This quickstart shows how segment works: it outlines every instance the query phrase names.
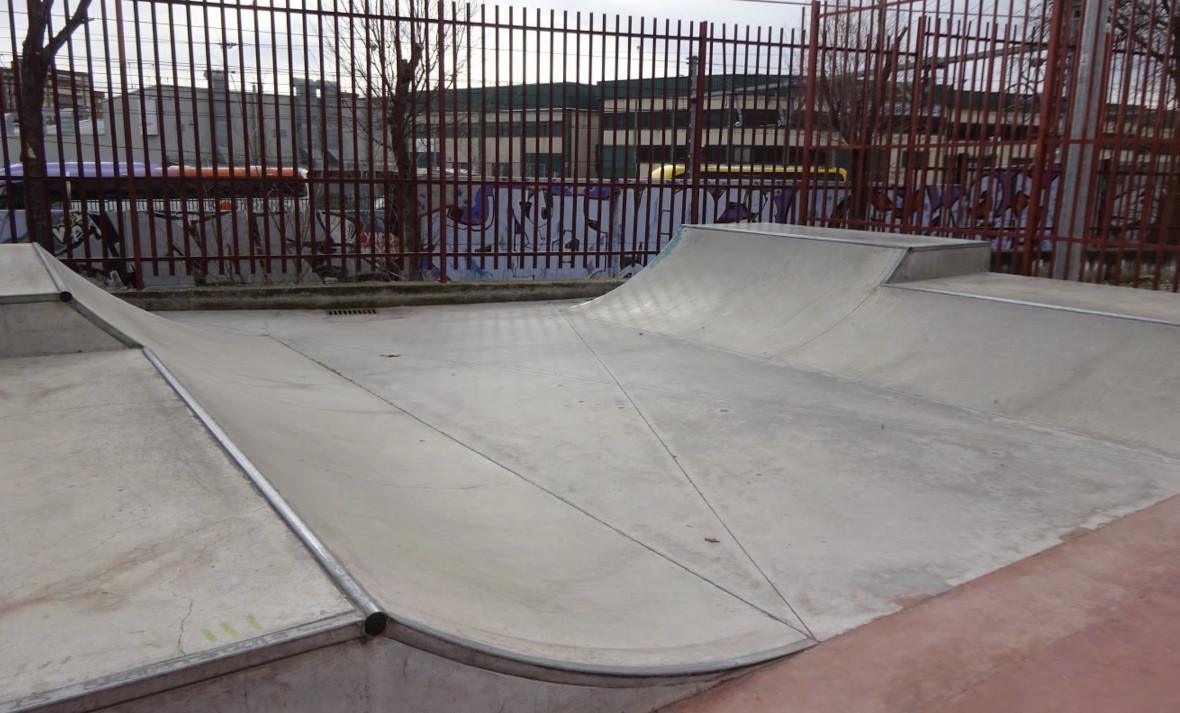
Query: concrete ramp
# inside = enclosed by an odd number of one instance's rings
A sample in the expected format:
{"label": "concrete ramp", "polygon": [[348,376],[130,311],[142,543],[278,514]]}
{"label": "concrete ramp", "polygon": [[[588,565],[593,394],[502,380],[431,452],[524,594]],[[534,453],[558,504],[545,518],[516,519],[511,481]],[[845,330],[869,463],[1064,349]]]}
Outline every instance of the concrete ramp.
{"label": "concrete ramp", "polygon": [[747,224],[730,226],[686,227],[651,265],[621,287],[577,309],[584,315],[746,354],[768,357],[811,341],[853,312],[884,283],[979,272],[987,269],[989,253],[985,243],[864,233],[798,226]]}

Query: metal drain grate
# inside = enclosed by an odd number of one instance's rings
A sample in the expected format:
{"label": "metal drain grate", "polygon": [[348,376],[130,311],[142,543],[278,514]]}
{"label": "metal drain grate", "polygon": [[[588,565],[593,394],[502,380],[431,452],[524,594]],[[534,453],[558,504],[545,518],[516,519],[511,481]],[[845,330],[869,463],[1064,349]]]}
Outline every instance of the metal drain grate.
{"label": "metal drain grate", "polygon": [[371,308],[355,308],[351,309],[335,309],[327,310],[327,316],[342,316],[365,315],[374,315],[377,313],[375,309]]}

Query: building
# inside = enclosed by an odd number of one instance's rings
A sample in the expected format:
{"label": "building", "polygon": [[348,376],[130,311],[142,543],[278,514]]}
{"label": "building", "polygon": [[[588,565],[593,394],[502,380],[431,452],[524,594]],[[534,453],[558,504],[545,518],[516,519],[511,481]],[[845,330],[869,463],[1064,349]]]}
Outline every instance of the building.
{"label": "building", "polygon": [[[699,159],[704,164],[799,166],[803,161],[803,102],[805,98],[805,81],[800,77],[754,74],[705,76],[704,103],[700,109],[702,150]],[[601,155],[604,175],[616,179],[645,179],[654,169],[666,164],[688,164],[696,109],[692,78],[676,77],[601,82],[603,126]],[[813,158],[817,164],[832,164],[835,158],[825,149],[819,149]],[[825,137],[816,144],[827,145],[832,137]]]}
{"label": "building", "polygon": [[[45,102],[46,118],[48,124],[54,124],[58,113],[68,116],[72,115],[79,120],[86,120],[103,110],[103,93],[95,90],[89,73],[54,68],[50,75],[47,86]],[[9,67],[0,67],[0,114],[15,114],[18,110],[19,78],[19,58]]]}
{"label": "building", "polygon": [[447,94],[445,110],[447,121],[440,132],[436,95],[426,96],[417,117],[413,139],[418,149],[419,167],[437,169],[439,162],[440,133],[446,138],[442,143],[447,167],[456,166],[460,172],[503,178],[595,178],[599,176],[598,163],[599,129],[598,88],[592,85],[566,82],[460,89]]}

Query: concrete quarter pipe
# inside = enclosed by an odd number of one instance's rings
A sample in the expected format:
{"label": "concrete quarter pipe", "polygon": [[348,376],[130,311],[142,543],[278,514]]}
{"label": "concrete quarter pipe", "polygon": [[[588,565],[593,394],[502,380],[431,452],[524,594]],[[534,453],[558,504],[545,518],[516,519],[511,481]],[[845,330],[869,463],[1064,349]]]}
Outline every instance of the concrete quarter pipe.
{"label": "concrete quarter pipe", "polygon": [[[493,710],[511,698],[573,710],[643,710],[691,692],[726,672],[786,655],[1051,546],[1078,528],[1094,527],[1180,491],[1180,451],[1169,428],[1180,368],[1162,356],[1180,345],[1177,297],[988,275],[985,244],[773,226],[688,228],[657,262],[617,290],[590,303],[401,309],[349,321],[309,312],[183,316],[180,322],[132,309],[28,246],[0,248],[0,346],[7,457],[0,466],[0,534],[17,545],[1,556],[16,585],[0,591],[0,637],[16,643],[0,664],[0,710],[49,705],[84,709],[250,685],[244,675],[322,651],[340,666],[380,678],[384,667],[411,657],[471,678],[471,697],[455,710]],[[55,621],[64,615],[87,623],[61,641]],[[406,692],[373,688],[355,711]]]}

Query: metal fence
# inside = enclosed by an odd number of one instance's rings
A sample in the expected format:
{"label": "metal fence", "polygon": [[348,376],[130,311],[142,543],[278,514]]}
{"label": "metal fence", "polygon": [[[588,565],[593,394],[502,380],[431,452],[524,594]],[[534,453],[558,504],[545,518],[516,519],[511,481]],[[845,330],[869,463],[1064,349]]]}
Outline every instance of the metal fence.
{"label": "metal fence", "polygon": [[[682,224],[765,221],[991,240],[996,270],[1177,290],[1178,282],[1177,84],[1180,80],[1179,20],[1165,0],[1044,0],[1043,4],[918,2],[767,6],[772,26],[752,27],[419,0],[258,0],[250,5],[203,0],[92,0],[85,21],[57,51],[43,93],[44,141],[30,149],[29,84],[21,75],[28,15],[12,11],[0,79],[3,209],[0,242],[27,239],[32,186],[46,187],[55,253],[99,281],[137,285],[349,279],[526,279],[631,275],[664,247]],[[60,0],[43,37],[62,28],[80,0]],[[27,173],[31,152],[46,157],[46,170]]]}

